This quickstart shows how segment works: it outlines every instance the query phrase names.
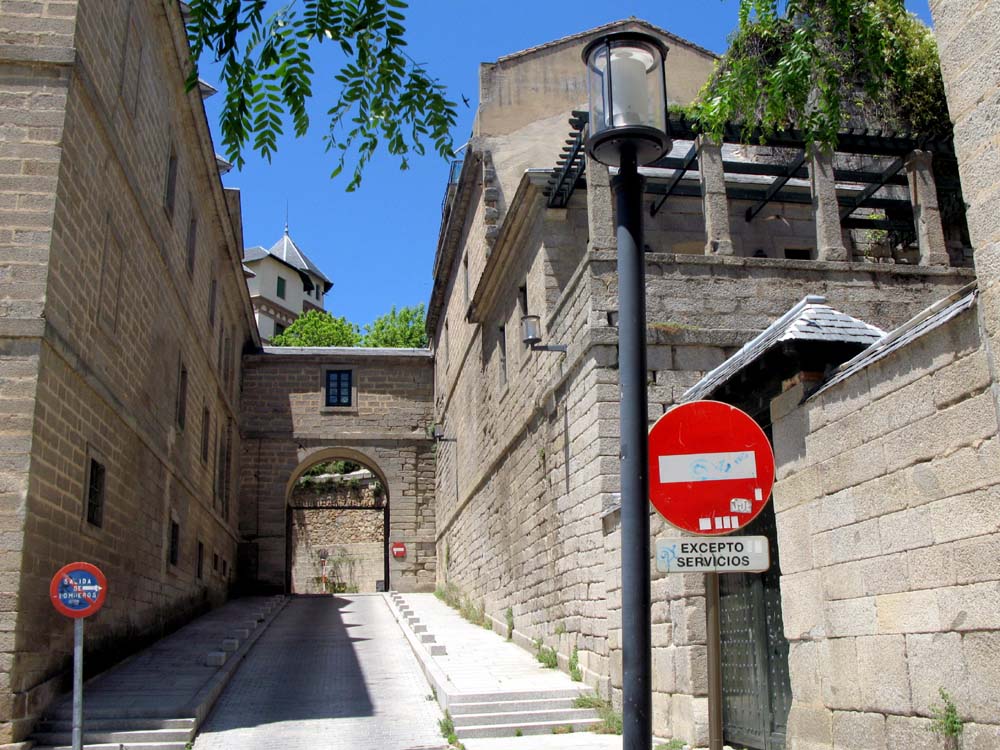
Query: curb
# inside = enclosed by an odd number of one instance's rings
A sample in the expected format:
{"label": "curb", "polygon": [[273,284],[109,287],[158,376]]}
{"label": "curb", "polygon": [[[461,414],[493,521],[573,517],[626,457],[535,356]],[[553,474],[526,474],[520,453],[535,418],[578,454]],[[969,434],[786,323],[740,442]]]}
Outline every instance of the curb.
{"label": "curb", "polygon": [[196,737],[203,723],[232,677],[256,642],[263,634],[288,603],[289,599],[288,595],[283,595],[278,605],[273,608],[250,634],[245,642],[228,658],[222,668],[196,693],[194,698],[182,709],[185,715],[193,717],[195,721],[192,738]]}
{"label": "curb", "polygon": [[426,679],[432,688],[437,702],[443,711],[448,709],[451,696],[459,692],[444,672],[436,663],[428,651],[413,632],[391,600],[391,594],[396,592],[386,592],[381,595],[386,605],[402,631],[416,658]]}

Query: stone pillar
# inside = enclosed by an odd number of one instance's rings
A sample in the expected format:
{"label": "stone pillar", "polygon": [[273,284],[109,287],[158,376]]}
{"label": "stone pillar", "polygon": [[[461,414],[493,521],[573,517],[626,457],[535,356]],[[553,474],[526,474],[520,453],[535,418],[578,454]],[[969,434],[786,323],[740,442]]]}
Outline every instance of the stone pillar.
{"label": "stone pillar", "polygon": [[980,294],[979,315],[991,366],[994,399],[1000,415],[1000,220],[1000,151],[997,147],[996,111],[1000,104],[1000,69],[994,63],[1000,56],[1000,4],[983,0],[930,0],[929,4],[934,24],[949,112],[954,124],[954,143],[959,165],[970,236],[974,249],[974,261]]}
{"label": "stone pillar", "polygon": [[704,136],[699,136],[696,142],[698,153],[699,168],[703,205],[703,211],[707,240],[705,250],[705,255],[720,255],[731,256],[735,254],[731,239],[728,206],[721,146]]}
{"label": "stone pillar", "polygon": [[588,155],[586,159],[587,193],[588,226],[589,234],[589,250],[616,249],[615,226],[613,212],[613,201],[610,185],[609,171],[607,166],[593,159]]}
{"label": "stone pillar", "polygon": [[827,261],[847,261],[848,255],[843,240],[833,167],[833,153],[814,144],[809,147],[809,168],[813,214],[817,243],[817,259]]}
{"label": "stone pillar", "polygon": [[925,151],[914,151],[908,157],[905,164],[907,173],[918,241],[920,265],[950,265],[937,198],[936,187],[932,167],[932,153]]}

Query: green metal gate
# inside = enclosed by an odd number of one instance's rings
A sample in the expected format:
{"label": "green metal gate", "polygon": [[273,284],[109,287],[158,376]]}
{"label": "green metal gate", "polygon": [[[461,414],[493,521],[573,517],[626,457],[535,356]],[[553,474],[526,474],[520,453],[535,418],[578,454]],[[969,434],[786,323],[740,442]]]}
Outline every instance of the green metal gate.
{"label": "green metal gate", "polygon": [[727,742],[761,750],[783,750],[791,698],[788,664],[788,641],[784,638],[779,584],[780,570],[773,509],[769,504],[756,520],[741,533],[749,535],[767,535],[770,544],[771,568],[764,574],[720,574],[720,616],[724,737]]}

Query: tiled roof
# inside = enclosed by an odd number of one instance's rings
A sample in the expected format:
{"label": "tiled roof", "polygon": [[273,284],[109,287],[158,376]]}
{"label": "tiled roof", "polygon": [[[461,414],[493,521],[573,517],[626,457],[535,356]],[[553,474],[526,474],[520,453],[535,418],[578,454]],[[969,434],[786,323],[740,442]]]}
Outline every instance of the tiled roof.
{"label": "tiled roof", "polygon": [[308,258],[299,248],[289,235],[286,229],[282,237],[269,250],[261,246],[256,246],[245,248],[243,261],[251,263],[260,260],[266,257],[271,256],[302,272],[310,274],[321,280],[324,285],[324,292],[328,292],[333,284]]}
{"label": "tiled roof", "polygon": [[305,255],[294,242],[289,235],[286,229],[280,240],[267,251],[270,255],[277,257],[290,265],[315,276],[325,282],[326,286],[325,291],[332,287],[332,283]]}
{"label": "tiled roof", "polygon": [[903,347],[932,330],[944,324],[970,308],[975,304],[978,294],[977,283],[973,282],[927,308],[896,329],[886,335],[852,359],[838,367],[820,389],[809,396],[812,398],[882,358]]}
{"label": "tiled roof", "polygon": [[790,341],[820,341],[838,343],[870,344],[879,340],[885,335],[882,330],[827,306],[825,297],[810,294],[792,308],[720,365],[705,376],[683,394],[681,402],[697,400],[709,395],[727,380],[759,358],[779,343]]}

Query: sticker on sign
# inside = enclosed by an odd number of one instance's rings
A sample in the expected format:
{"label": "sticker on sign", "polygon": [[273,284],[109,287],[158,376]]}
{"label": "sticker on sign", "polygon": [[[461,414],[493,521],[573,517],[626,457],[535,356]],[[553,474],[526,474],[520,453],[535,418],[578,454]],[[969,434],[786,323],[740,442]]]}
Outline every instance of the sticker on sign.
{"label": "sticker on sign", "polygon": [[703,572],[765,572],[769,567],[769,544],[766,536],[729,536],[713,539],[692,537],[664,538],[656,540],[656,569],[666,573]]}

